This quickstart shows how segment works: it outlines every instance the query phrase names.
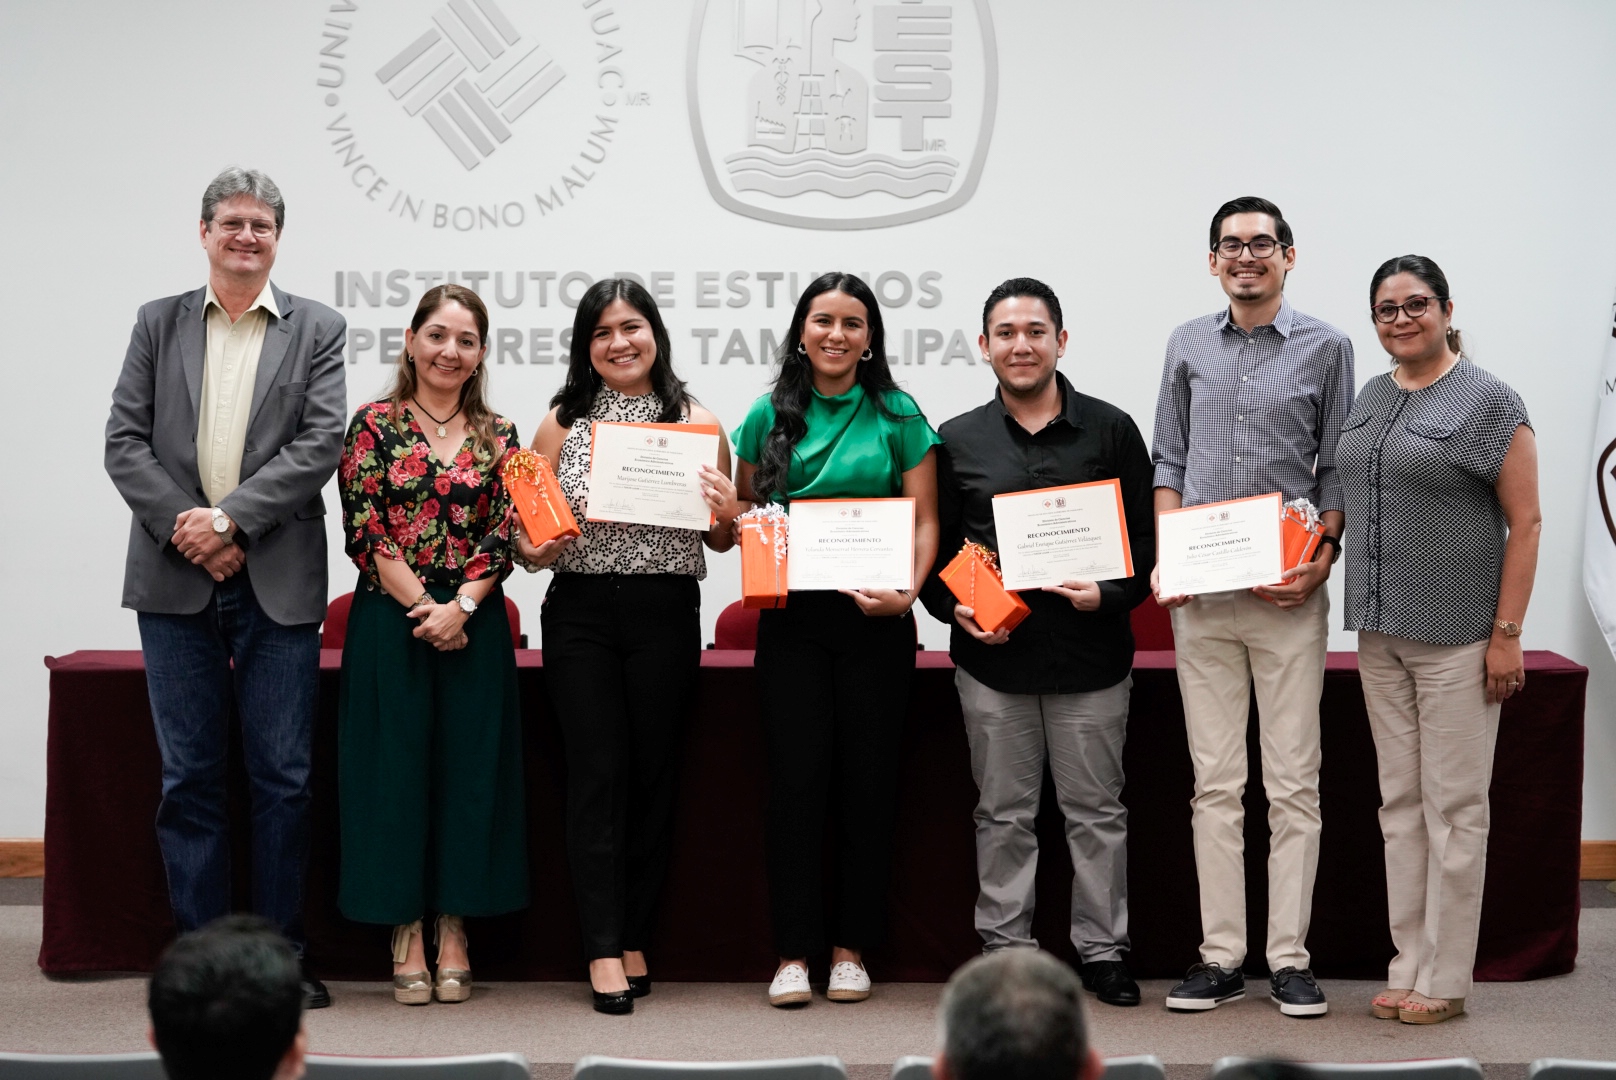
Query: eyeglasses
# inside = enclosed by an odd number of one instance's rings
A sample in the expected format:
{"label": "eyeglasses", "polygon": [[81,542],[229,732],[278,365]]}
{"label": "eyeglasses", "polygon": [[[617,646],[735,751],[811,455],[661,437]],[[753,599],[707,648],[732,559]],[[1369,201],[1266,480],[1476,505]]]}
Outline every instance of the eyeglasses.
{"label": "eyeglasses", "polygon": [[1371,313],[1376,322],[1388,324],[1396,320],[1400,311],[1404,313],[1411,319],[1421,318],[1433,302],[1440,304],[1448,301],[1448,297],[1414,296],[1399,305],[1387,302],[1372,306]]}
{"label": "eyeglasses", "polygon": [[1215,247],[1216,252],[1223,258],[1233,260],[1241,257],[1243,251],[1248,249],[1253,257],[1260,259],[1270,257],[1276,250],[1285,247],[1273,237],[1263,235],[1246,242],[1234,237],[1226,237],[1219,241]]}
{"label": "eyeglasses", "polygon": [[273,220],[227,218],[216,220],[213,224],[222,232],[229,235],[235,235],[245,232],[267,237],[275,235],[276,226]]}

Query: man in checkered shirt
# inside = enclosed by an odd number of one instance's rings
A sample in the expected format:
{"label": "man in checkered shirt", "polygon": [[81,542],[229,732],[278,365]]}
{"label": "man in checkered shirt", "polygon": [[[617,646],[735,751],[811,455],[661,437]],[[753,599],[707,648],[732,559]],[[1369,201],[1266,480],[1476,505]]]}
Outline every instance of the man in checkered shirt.
{"label": "man in checkered shirt", "polygon": [[1306,942],[1319,846],[1319,711],[1328,636],[1328,578],[1344,526],[1343,495],[1334,465],[1337,439],[1355,393],[1353,349],[1345,333],[1289,307],[1282,291],[1296,258],[1291,229],[1273,202],[1248,196],[1225,203],[1212,220],[1208,266],[1230,300],[1225,310],[1182,324],[1169,338],[1155,420],[1153,451],[1156,512],[1280,491],[1285,501],[1307,497],[1321,512],[1327,537],[1314,561],[1288,572],[1280,585],[1197,596],[1163,596],[1153,573],[1157,602],[1172,610],[1178,674],[1196,780],[1192,815],[1203,927],[1201,959],[1165,999],[1168,1009],[1198,1012],[1243,997],[1246,944],[1242,795],[1248,772],[1246,736],[1251,685],[1258,698],[1263,780],[1270,807],[1268,960],[1271,998],[1287,1016],[1321,1016],[1328,1005],[1309,968]]}

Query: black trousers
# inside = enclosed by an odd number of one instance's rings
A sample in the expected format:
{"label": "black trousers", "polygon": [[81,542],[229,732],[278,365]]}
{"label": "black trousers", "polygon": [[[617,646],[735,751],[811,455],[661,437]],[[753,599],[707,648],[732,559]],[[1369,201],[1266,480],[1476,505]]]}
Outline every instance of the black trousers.
{"label": "black trousers", "polygon": [[[833,592],[792,592],[786,607],[761,612],[755,664],[760,677],[770,781],[767,814],[767,859],[776,950],[783,957],[809,956],[833,946],[861,949],[878,944],[883,937],[895,817],[901,740],[916,652],[914,617],[868,617],[849,597]],[[825,909],[823,848],[827,814],[835,821],[837,853],[837,897],[829,920]]]}
{"label": "black trousers", "polygon": [[699,583],[690,575],[558,573],[550,585],[541,614],[546,685],[564,738],[567,766],[567,845],[587,960],[645,950],[652,932],[657,899],[666,874],[682,732],[696,685],[700,660]]}

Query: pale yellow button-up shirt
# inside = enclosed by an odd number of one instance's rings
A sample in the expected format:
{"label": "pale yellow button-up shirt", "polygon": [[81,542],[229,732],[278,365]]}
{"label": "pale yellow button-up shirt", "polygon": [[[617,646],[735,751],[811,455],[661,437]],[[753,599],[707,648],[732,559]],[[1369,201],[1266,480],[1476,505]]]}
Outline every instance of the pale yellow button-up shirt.
{"label": "pale yellow button-up shirt", "polygon": [[200,401],[197,440],[197,461],[203,492],[214,507],[239,485],[245,440],[258,364],[270,317],[279,315],[270,286],[267,281],[263,291],[233,324],[209,284],[205,294],[206,356]]}

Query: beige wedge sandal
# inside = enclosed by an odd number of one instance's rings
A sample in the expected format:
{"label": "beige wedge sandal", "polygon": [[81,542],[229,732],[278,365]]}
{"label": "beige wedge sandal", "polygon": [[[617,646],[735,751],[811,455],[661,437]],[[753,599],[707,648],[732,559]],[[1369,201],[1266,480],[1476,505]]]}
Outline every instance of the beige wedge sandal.
{"label": "beige wedge sandal", "polygon": [[[393,994],[396,1002],[407,1005],[425,1005],[431,1001],[433,988],[429,971],[396,973],[393,977]],[[392,954],[395,965],[405,963],[408,959],[410,939],[422,934],[422,921],[418,919],[411,923],[395,926],[392,938]]]}
{"label": "beige wedge sandal", "polygon": [[452,1003],[465,1001],[471,996],[472,975],[469,969],[446,968],[442,966],[443,945],[446,935],[457,934],[469,954],[469,945],[460,916],[440,914],[436,922],[435,937],[438,948],[438,968],[432,991],[439,1002]]}

